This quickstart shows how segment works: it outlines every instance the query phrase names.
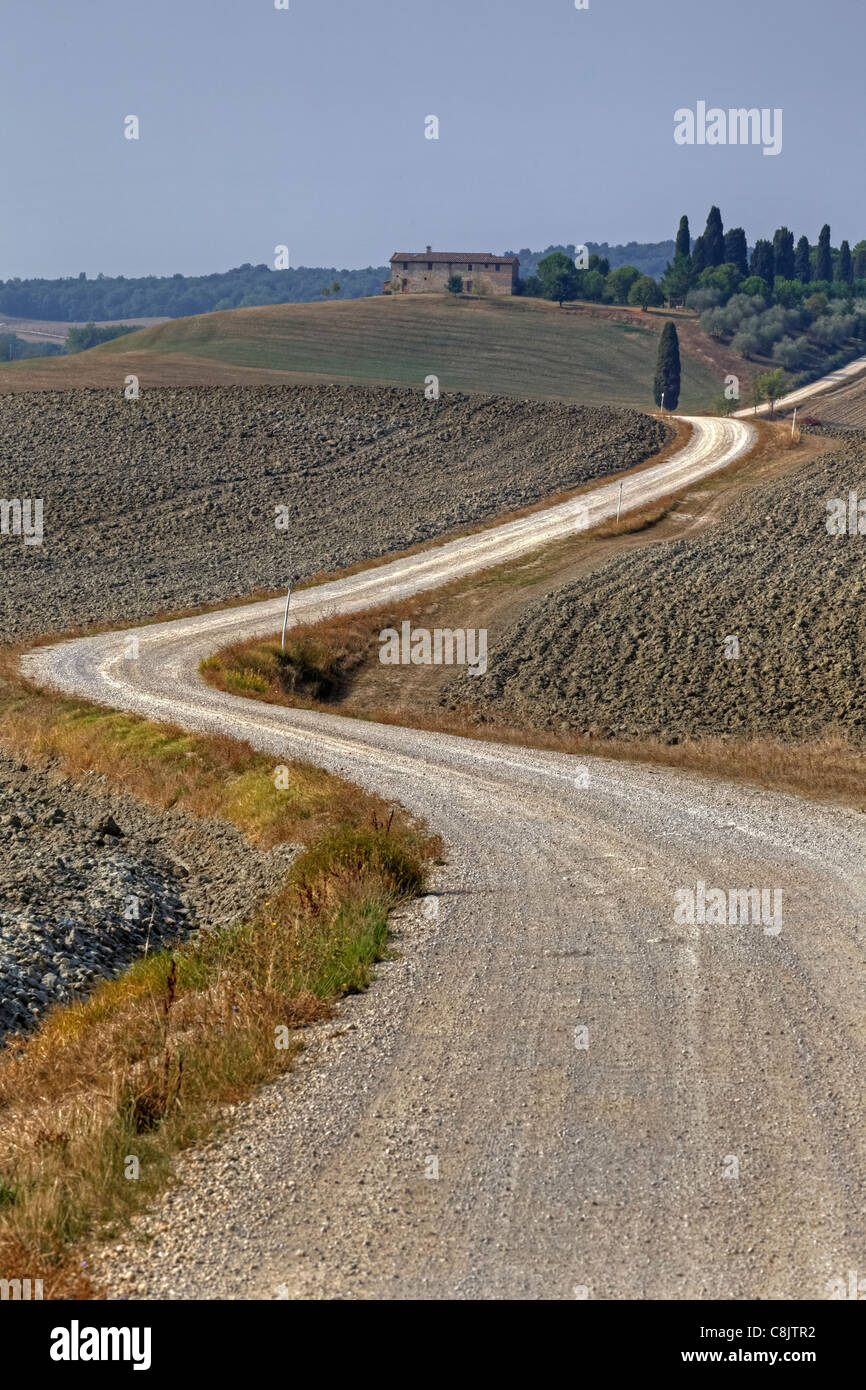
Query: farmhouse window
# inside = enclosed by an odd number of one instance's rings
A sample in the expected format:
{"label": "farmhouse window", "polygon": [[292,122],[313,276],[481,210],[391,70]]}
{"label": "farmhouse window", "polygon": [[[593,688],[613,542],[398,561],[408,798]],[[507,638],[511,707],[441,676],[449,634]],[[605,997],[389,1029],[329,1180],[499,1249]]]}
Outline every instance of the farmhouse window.
{"label": "farmhouse window", "polygon": [[428,270],[432,272],[433,267],[433,263],[432,262],[428,262]]}
{"label": "farmhouse window", "polygon": [[403,261],[403,270],[408,270],[408,262]]}

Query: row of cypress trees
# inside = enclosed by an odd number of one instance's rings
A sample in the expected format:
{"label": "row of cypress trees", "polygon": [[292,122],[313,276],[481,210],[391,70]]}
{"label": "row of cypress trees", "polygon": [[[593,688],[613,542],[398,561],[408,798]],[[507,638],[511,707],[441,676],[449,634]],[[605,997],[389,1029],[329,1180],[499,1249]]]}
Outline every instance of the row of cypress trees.
{"label": "row of cypress trees", "polygon": [[720,210],[714,205],[710,210],[704,231],[692,243],[687,215],[681,218],[676,236],[674,265],[688,266],[695,279],[702,271],[727,263],[734,264],[743,276],[760,275],[771,288],[776,276],[806,284],[813,280],[831,282],[835,279],[852,286],[856,278],[866,278],[866,245],[859,243],[854,256],[847,240],[841,242],[835,265],[831,245],[831,229],[827,223],[820,230],[814,257],[814,274],[812,250],[808,237],[802,235],[795,245],[794,234],[785,226],[777,228],[772,240],[757,240],[750,260],[744,228],[734,228],[724,231]]}
{"label": "row of cypress trees", "polygon": [[[826,223],[821,229],[814,253],[807,236],[801,236],[795,245],[794,234],[785,226],[777,229],[772,240],[758,239],[749,258],[746,236],[743,228],[724,229],[720,209],[714,205],[710,210],[704,231],[692,242],[687,215],[681,217],[676,235],[674,259],[663,280],[669,293],[683,295],[703,271],[725,264],[733,264],[743,276],[760,276],[771,289],[777,276],[807,284],[813,281],[831,282],[835,280],[853,287],[856,279],[866,278],[866,242],[858,243],[853,256],[848,241],[842,241],[834,263],[830,226]],[[653,391],[656,406],[664,402],[665,409],[675,409],[679,401],[681,370],[678,336],[675,324],[669,320],[661,333]]]}

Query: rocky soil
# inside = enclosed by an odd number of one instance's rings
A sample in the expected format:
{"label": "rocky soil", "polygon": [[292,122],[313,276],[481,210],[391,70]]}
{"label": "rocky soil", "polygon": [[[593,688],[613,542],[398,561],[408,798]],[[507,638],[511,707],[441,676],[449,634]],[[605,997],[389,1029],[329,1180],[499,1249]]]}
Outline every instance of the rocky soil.
{"label": "rocky soil", "polygon": [[101,778],[70,779],[49,766],[30,766],[0,754],[0,1036],[32,1026],[50,1006],[85,992],[95,979],[116,973],[146,949],[154,950],[197,929],[228,924],[280,884],[297,848],[286,844],[265,853],[250,846],[234,826],[177,812],[162,813],[107,790]]}
{"label": "rocky soil", "polygon": [[[133,402],[107,389],[32,393],[0,397],[0,496],[44,499],[43,544],[26,546],[20,536],[0,535],[4,584],[0,600],[0,641],[99,621],[130,622],[155,613],[282,587],[291,572],[303,576],[378,556],[641,462],[664,444],[665,428],[640,412],[449,394],[434,402],[409,389],[307,386],[297,387],[150,389]],[[275,529],[276,507],[287,507],[286,530]]]}
{"label": "rocky soil", "polygon": [[599,571],[550,593],[518,620],[490,652],[486,677],[459,676],[444,688],[441,701],[449,708],[465,706],[479,718],[515,721],[555,730],[579,730],[620,737],[657,737],[673,743],[686,736],[731,735],[801,740],[836,732],[863,743],[866,730],[866,536],[828,535],[826,500],[866,494],[866,432],[852,432],[832,454],[730,505],[719,525],[692,540],[662,544],[616,558]]}

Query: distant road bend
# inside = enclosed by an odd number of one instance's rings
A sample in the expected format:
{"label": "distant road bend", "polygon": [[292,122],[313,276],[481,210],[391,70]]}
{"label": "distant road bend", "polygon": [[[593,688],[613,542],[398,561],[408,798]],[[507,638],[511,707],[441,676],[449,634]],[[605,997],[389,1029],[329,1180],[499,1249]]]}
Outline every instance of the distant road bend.
{"label": "distant road bend", "polygon": [[[777,399],[773,404],[775,411],[799,405],[844,383],[855,380],[866,373],[866,357],[860,357],[831,373]],[[768,414],[770,410],[770,402],[743,408],[733,414],[733,418],[742,418]]]}
{"label": "distant road bend", "polygon": [[[369,994],[344,1005],[342,1033],[244,1108],[234,1133],[191,1164],[156,1243],[134,1255],[138,1286],[146,1297],[286,1297],[413,1298],[825,1298],[828,1281],[866,1267],[862,1077],[866,1055],[863,958],[864,832],[855,813],[643,766],[531,750],[251,702],[205,686],[198,662],[221,644],[278,629],[284,604],[277,600],[137,629],[140,659],[124,659],[129,633],[108,633],[40,649],[23,659],[28,674],[51,686],[192,729],[230,733],[282,759],[297,756],[333,769],[426,817],[448,844],[448,862],[433,887],[438,914],[410,908],[395,959]],[[511,557],[616,512],[616,481],[556,507],[295,595],[293,621],[390,601]],[[643,505],[728,464],[750,447],[754,431],[744,422],[696,418],[687,448],[625,481],[623,508]],[[783,927],[676,925],[675,893],[698,885],[782,890]]]}

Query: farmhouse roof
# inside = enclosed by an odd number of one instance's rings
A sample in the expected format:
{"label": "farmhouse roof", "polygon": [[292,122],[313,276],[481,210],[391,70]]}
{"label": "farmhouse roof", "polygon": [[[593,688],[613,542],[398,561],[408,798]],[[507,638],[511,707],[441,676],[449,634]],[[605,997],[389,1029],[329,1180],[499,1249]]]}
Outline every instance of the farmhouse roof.
{"label": "farmhouse roof", "polygon": [[491,252],[458,252],[454,251],[442,252],[434,252],[429,248],[424,252],[419,253],[405,252],[395,252],[390,259],[391,263],[398,261],[414,262],[455,263],[459,262],[511,264],[519,264],[518,256],[512,255],[495,255]]}

